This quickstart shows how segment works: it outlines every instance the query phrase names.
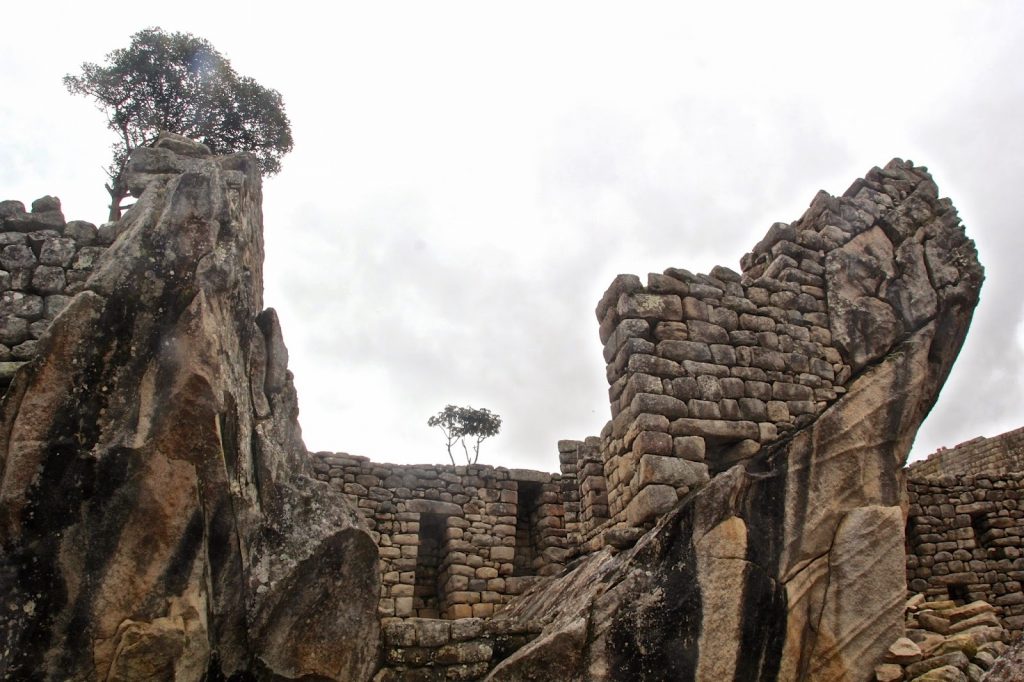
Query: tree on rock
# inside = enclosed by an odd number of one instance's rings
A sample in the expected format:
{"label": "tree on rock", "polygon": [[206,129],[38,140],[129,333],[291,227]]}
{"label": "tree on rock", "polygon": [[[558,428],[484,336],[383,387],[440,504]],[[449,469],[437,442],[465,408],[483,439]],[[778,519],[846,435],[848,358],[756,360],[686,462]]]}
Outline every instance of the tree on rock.
{"label": "tree on rock", "polygon": [[501,425],[501,417],[484,408],[478,409],[469,406],[459,407],[449,404],[437,414],[428,419],[428,426],[440,428],[446,439],[446,448],[453,465],[455,461],[452,449],[457,443],[461,444],[468,464],[474,464],[478,462],[480,446],[484,440],[499,433]]}
{"label": "tree on rock", "polygon": [[110,221],[120,218],[121,203],[128,193],[124,177],[125,164],[132,149],[153,143],[161,131],[180,134],[207,145],[213,153],[253,152],[262,172],[269,175],[279,172],[281,158],[294,147],[290,126],[280,94],[236,73],[228,60],[207,41],[187,33],[167,33],[159,28],[148,28],[133,35],[129,47],[115,50],[106,56],[106,65],[83,63],[80,76],[66,75],[63,82],[70,93],[91,96],[107,115],[109,128],[117,134],[117,141],[112,145],[113,159],[107,171],[111,181],[106,186],[111,198]]}

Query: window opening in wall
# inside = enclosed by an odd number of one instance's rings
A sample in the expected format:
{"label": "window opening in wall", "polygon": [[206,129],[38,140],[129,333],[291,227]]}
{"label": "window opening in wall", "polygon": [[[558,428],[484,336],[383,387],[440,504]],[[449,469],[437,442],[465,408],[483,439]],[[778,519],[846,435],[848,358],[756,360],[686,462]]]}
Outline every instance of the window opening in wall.
{"label": "window opening in wall", "polygon": [[518,484],[516,537],[513,572],[513,576],[527,576],[536,574],[534,563],[538,553],[537,524],[537,512],[541,491],[541,484],[537,482],[521,481]]}
{"label": "window opening in wall", "polygon": [[986,512],[977,512],[971,515],[971,526],[973,530],[975,539],[978,547],[985,548],[989,547],[988,543],[991,538],[985,537],[986,533],[990,530],[990,526]]}
{"label": "window opening in wall", "polygon": [[966,603],[971,601],[967,584],[949,584],[947,588],[949,599],[962,603]]}
{"label": "window opening in wall", "polygon": [[441,562],[443,552],[446,517],[440,514],[424,513],[420,516],[419,543],[415,573],[415,581],[413,597],[413,608],[416,616],[427,618],[439,618],[444,608],[444,598],[442,587],[439,583]]}

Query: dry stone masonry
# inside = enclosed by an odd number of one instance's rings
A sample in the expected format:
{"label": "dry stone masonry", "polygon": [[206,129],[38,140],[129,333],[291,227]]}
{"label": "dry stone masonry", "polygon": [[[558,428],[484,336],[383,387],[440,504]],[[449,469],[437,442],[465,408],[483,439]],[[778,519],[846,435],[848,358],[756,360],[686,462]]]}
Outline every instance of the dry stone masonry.
{"label": "dry stone masonry", "polygon": [[980,600],[968,603],[959,603],[948,600],[926,601],[922,595],[915,595],[906,604],[906,635],[899,638],[890,646],[881,664],[876,666],[874,679],[878,682],[897,682],[904,680],[923,682],[982,682],[986,672],[994,667],[997,659],[1007,651],[1007,642],[1012,635],[1003,628],[995,614],[996,610],[989,604]]}
{"label": "dry stone masonry", "polygon": [[942,199],[926,170],[897,159],[854,183],[840,198],[819,192],[804,215],[792,224],[776,224],[741,262],[741,273],[717,266],[705,276],[674,268],[647,277],[618,276],[598,306],[612,418],[598,439],[559,448],[564,475],[573,458],[580,487],[578,519],[581,558],[563,574],[516,599],[497,617],[545,624],[541,636],[497,666],[487,679],[520,679],[528,671],[553,667],[563,679],[866,680],[904,628],[905,573],[902,467],[918,427],[933,404],[965,337],[984,274],[949,199]]}
{"label": "dry stone masonry", "polygon": [[915,462],[909,466],[909,474],[916,478],[927,478],[939,476],[975,476],[981,474],[999,474],[1024,471],[1024,427],[990,438],[978,437],[950,448],[941,448],[930,455],[926,460]]}
{"label": "dry stone masonry", "polygon": [[925,171],[898,160],[858,181],[840,198],[820,192],[802,217],[791,224],[777,223],[743,260],[740,274],[720,265],[705,276],[676,268],[648,275],[646,284],[633,274],[616,277],[596,309],[607,369],[612,420],[603,432],[599,458],[604,468],[591,467],[581,481],[582,534],[586,548],[600,547],[600,528],[648,527],[689,492],[736,463],[750,460],[765,446],[809,424],[847,390],[849,380],[878,360],[895,341],[929,321],[936,304],[936,290],[957,283],[958,272],[941,258],[948,250],[943,231],[957,230],[958,218],[948,199],[938,199],[937,188]]}
{"label": "dry stone masonry", "polygon": [[[1010,437],[965,444],[928,467],[974,473],[974,478],[912,476],[904,489],[902,466],[917,428],[933,403],[964,338],[983,277],[973,246],[925,170],[898,159],[858,180],[841,198],[820,193],[799,221],[775,224],[734,271],[718,266],[705,276],[674,268],[647,277],[618,276],[597,307],[612,417],[600,436],[558,442],[559,472],[552,474],[499,467],[392,465],[342,453],[306,453],[297,425],[298,407],[277,315],[262,308],[261,184],[248,155],[214,158],[204,146],[167,134],[131,156],[129,186],[140,201],[116,224],[65,223],[57,199],[0,203],[0,358],[10,379],[0,411],[0,676],[89,679],[559,680],[974,680],[1024,625],[1021,479]],[[903,505],[910,511],[905,543]]]}
{"label": "dry stone masonry", "polygon": [[569,540],[565,526],[561,475],[481,465],[453,466],[391,465],[341,453],[318,452],[313,455],[313,466],[318,478],[341,492],[362,512],[379,547],[382,592],[379,611],[383,617],[448,618],[487,617],[542,576],[554,575],[563,569]]}
{"label": "dry stone masonry", "polygon": [[17,367],[34,356],[38,340],[56,316],[67,304],[72,296],[82,291],[95,263],[115,236],[116,224],[107,224],[98,229],[91,223],[83,221],[65,221],[59,199],[50,195],[33,201],[28,212],[22,202],[13,200],[0,201],[0,385],[6,386]]}
{"label": "dry stone masonry", "polygon": [[983,600],[992,604],[1005,627],[1019,635],[1024,628],[1024,483],[1024,472],[1011,474],[962,477],[946,476],[924,479],[912,478],[908,480],[907,563],[907,580],[909,589],[930,599],[950,599],[958,602]]}

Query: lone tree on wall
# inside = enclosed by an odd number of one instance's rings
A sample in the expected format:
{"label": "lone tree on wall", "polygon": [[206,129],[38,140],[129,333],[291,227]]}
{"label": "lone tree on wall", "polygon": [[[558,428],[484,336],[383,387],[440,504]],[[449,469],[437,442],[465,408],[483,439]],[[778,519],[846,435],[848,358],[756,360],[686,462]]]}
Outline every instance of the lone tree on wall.
{"label": "lone tree on wall", "polygon": [[122,201],[128,193],[123,172],[132,149],[150,144],[164,131],[180,134],[203,143],[217,154],[245,151],[255,153],[262,173],[270,175],[280,172],[280,159],[294,147],[290,126],[280,94],[236,73],[228,60],[203,39],[187,33],[167,33],[159,28],[148,28],[133,35],[129,47],[112,51],[106,57],[106,65],[83,63],[80,76],[66,75],[63,82],[70,93],[91,96],[107,115],[109,128],[117,134],[117,141],[112,145],[113,159],[107,170],[110,180],[106,188],[111,197],[110,220],[119,220]]}
{"label": "lone tree on wall", "polygon": [[455,460],[452,450],[457,443],[461,444],[468,464],[474,464],[478,462],[480,446],[484,440],[499,433],[501,425],[501,417],[484,408],[476,409],[469,406],[459,407],[449,404],[437,414],[428,419],[428,426],[440,428],[446,439],[446,448],[453,465]]}

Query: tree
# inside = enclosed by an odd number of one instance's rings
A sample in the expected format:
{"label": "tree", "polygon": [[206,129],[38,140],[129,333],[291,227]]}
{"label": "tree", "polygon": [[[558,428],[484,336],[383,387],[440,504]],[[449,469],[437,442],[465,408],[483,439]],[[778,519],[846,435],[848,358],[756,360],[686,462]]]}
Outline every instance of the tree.
{"label": "tree", "polygon": [[135,148],[151,144],[162,131],[176,133],[204,143],[216,154],[245,151],[254,153],[263,173],[270,175],[280,172],[280,159],[294,147],[290,125],[279,93],[235,72],[229,61],[204,39],[185,33],[167,33],[157,27],[145,29],[133,35],[129,47],[109,52],[104,66],[86,62],[80,76],[66,75],[63,80],[70,93],[91,96],[107,115],[108,127],[118,135],[112,146],[113,158],[107,170],[111,182],[105,186],[111,197],[110,221],[120,218],[122,200],[128,195],[124,172],[129,154]]}
{"label": "tree", "polygon": [[[459,407],[448,404],[442,411],[428,419],[428,426],[440,428],[446,439],[446,447],[453,466],[456,462],[451,448],[457,443],[461,443],[468,464],[474,464],[478,462],[480,446],[485,439],[497,435],[501,426],[501,417],[484,408],[476,409],[469,406]],[[469,452],[472,447],[472,456]],[[466,445],[469,438],[470,444]]]}

